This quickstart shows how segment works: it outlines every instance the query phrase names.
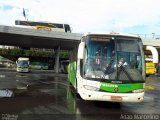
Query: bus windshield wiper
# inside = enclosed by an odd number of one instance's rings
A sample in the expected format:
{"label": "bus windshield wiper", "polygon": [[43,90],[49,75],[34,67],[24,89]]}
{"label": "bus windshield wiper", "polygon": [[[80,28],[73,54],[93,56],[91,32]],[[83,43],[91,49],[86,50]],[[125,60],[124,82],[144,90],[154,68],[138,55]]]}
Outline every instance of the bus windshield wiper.
{"label": "bus windshield wiper", "polygon": [[120,69],[117,74],[118,78],[119,76],[121,71],[123,70],[123,71],[126,75],[130,81],[134,81],[133,80],[126,70],[123,66],[122,64],[120,67]]}
{"label": "bus windshield wiper", "polygon": [[114,57],[115,55],[113,51],[112,55],[109,65],[107,66],[105,71],[104,74],[104,75],[109,74],[109,70],[110,70],[112,65],[114,61]]}

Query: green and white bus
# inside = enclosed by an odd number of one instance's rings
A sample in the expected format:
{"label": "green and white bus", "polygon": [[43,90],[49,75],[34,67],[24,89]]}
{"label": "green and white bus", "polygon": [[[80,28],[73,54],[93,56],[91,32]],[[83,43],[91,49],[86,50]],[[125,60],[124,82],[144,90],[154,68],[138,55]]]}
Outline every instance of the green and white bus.
{"label": "green and white bus", "polygon": [[16,71],[19,72],[23,72],[27,73],[30,72],[29,65],[30,61],[29,63],[29,58],[19,57],[17,61],[16,62],[17,66]]}
{"label": "green and white bus", "polygon": [[135,35],[115,33],[101,34],[96,34],[90,33],[84,36],[83,36],[80,42],[79,46],[75,47],[75,48],[70,54],[70,60],[68,78],[71,84],[75,89],[82,99],[87,100],[103,101],[124,102],[142,102],[144,98],[145,86],[145,64],[143,46],[142,41],[139,37]]}

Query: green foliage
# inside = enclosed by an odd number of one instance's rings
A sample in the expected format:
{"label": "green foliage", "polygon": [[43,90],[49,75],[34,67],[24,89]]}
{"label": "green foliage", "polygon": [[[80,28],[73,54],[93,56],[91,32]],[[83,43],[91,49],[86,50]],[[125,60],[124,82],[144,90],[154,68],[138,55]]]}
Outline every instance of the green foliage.
{"label": "green foliage", "polygon": [[[15,48],[16,49],[10,49],[10,54],[8,55],[13,56],[19,56],[24,54],[24,50]],[[4,50],[6,50],[5,48]]]}
{"label": "green foliage", "polygon": [[10,53],[10,50],[8,49],[0,49],[0,55],[5,55]]}
{"label": "green foliage", "polygon": [[66,51],[63,51],[59,52],[60,59],[61,58],[68,58],[69,56],[68,52]]}
{"label": "green foliage", "polygon": [[[5,56],[9,56],[20,57],[18,56],[25,57],[40,57],[51,58],[55,58],[55,57],[57,53],[53,52],[44,51],[40,51],[26,50],[17,48],[11,49],[5,49],[1,48],[0,51],[0,55]],[[59,52],[60,58],[68,58],[68,56],[69,56],[67,51],[61,51]]]}

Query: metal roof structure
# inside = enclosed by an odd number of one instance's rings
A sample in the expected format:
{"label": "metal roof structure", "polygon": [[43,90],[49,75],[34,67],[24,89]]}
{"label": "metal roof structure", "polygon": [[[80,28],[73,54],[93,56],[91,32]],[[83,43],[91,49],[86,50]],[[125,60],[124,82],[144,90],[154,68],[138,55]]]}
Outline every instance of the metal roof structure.
{"label": "metal roof structure", "polygon": [[[43,30],[39,30],[35,29],[18,27],[14,26],[8,26],[0,25],[0,45],[17,46],[23,47],[27,47],[32,48],[30,47],[41,48],[57,49],[60,45],[60,49],[63,50],[68,50],[72,49],[77,46],[80,41],[82,34],[74,33],[59,32]],[[144,45],[148,45],[160,47],[160,39],[152,39],[142,38],[142,39]]]}
{"label": "metal roof structure", "polygon": [[45,48],[54,49],[58,48],[60,45],[60,49],[64,50],[68,50],[72,49],[76,46],[78,46],[78,44],[82,36],[82,34],[73,33],[59,32],[49,31],[45,30],[41,30],[25,28],[9,26],[0,25],[0,45],[16,46],[25,47]]}
{"label": "metal roof structure", "polygon": [[158,48],[160,47],[160,39],[152,39],[142,38],[143,44],[145,45],[154,46]]}

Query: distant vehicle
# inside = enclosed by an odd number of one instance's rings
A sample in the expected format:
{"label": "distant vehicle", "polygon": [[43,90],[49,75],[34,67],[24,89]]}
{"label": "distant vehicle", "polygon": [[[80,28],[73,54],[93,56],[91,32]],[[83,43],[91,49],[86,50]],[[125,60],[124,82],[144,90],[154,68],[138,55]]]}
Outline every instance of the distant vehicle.
{"label": "distant vehicle", "polygon": [[41,63],[41,67],[42,65],[41,69],[44,70],[48,70],[49,68],[47,63]]}
{"label": "distant vehicle", "polygon": [[48,64],[47,63],[37,62],[31,62],[30,67],[30,69],[39,70],[48,70]]}
{"label": "distant vehicle", "polygon": [[16,61],[17,66],[16,71],[19,72],[30,72],[29,67],[29,62],[30,64],[29,59],[30,58],[25,58],[21,57],[17,59],[19,60]]}
{"label": "distant vehicle", "polygon": [[152,46],[146,46],[145,48],[145,52],[150,51],[149,53],[152,53],[149,55],[146,54],[145,56],[146,68],[146,76],[152,75],[156,73],[157,72],[156,69],[156,64],[158,64],[159,58],[158,52],[156,48]]}
{"label": "distant vehicle", "polygon": [[145,59],[146,63],[146,76],[152,75],[156,73],[156,67],[154,63],[153,64],[152,60]]}
{"label": "distant vehicle", "polygon": [[48,30],[62,32],[71,32],[71,30],[70,25],[66,24],[54,23],[40,22],[26,21],[24,21],[16,20],[15,23],[17,25],[33,27],[33,28],[41,30]]}

